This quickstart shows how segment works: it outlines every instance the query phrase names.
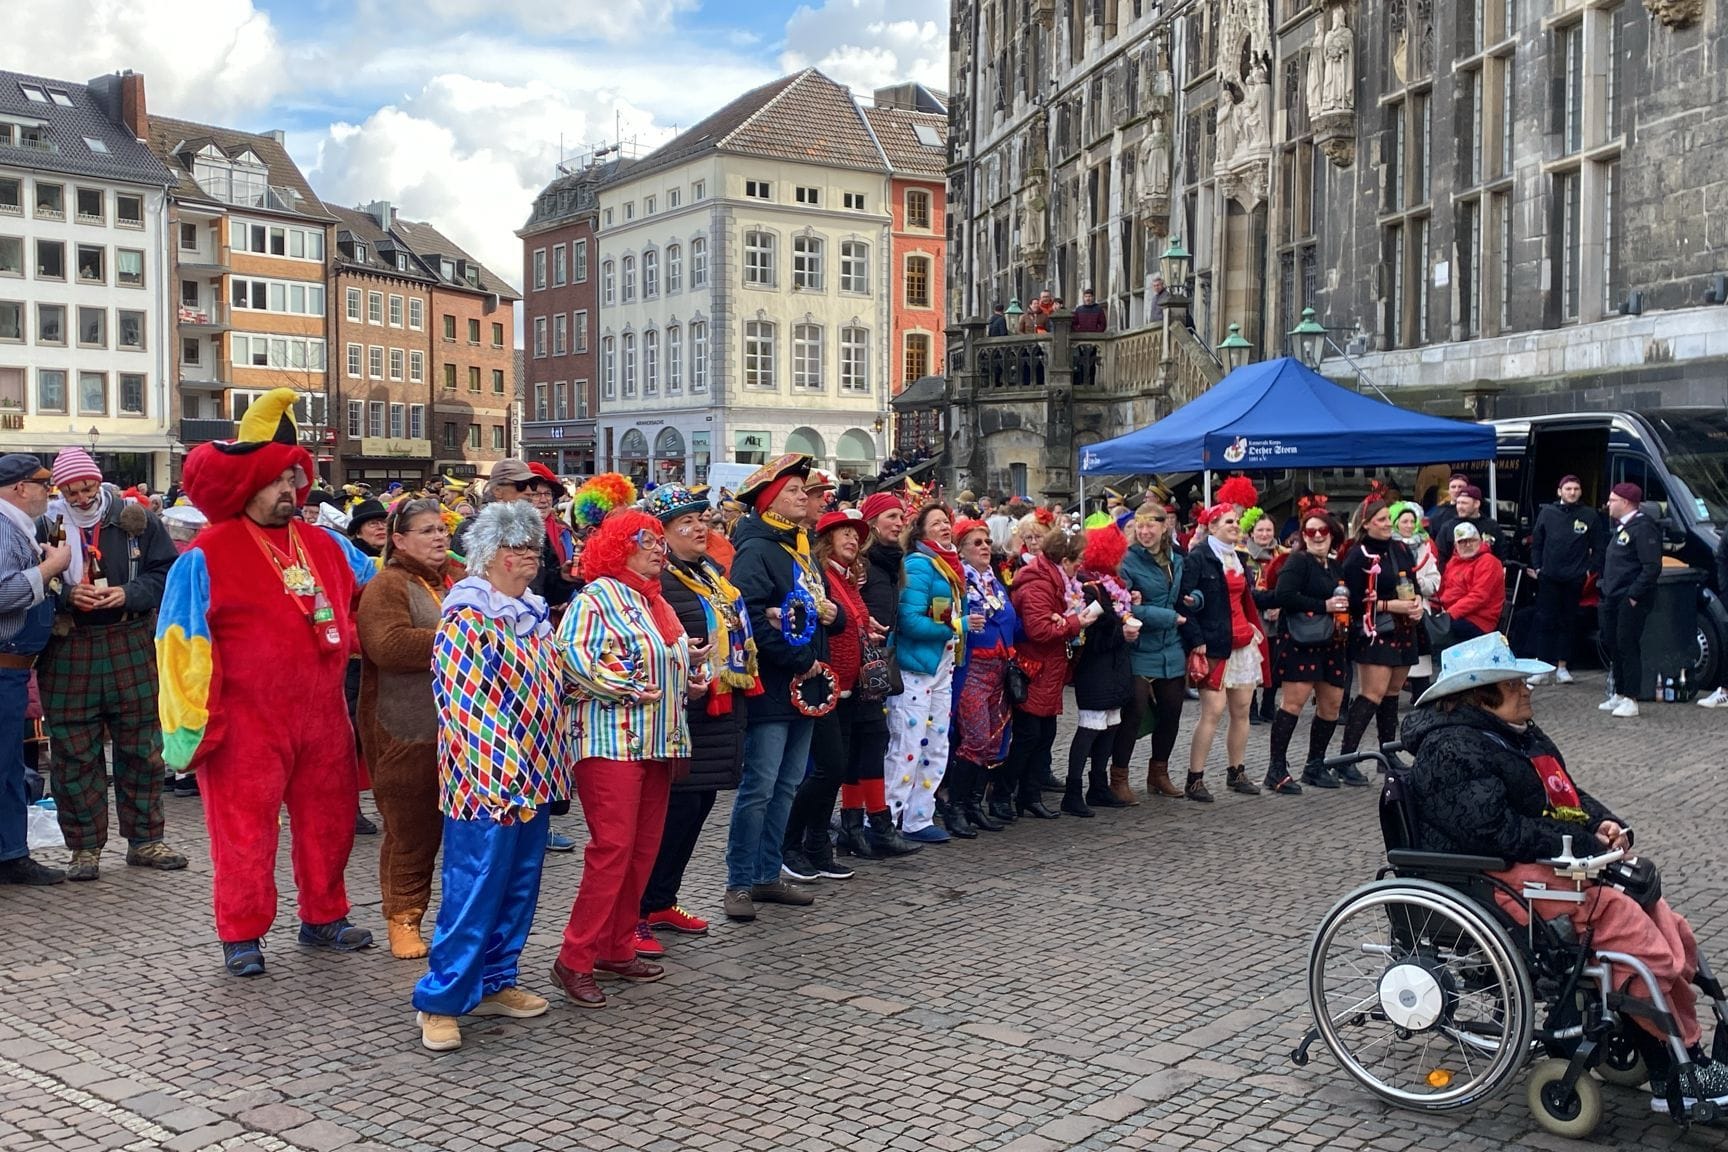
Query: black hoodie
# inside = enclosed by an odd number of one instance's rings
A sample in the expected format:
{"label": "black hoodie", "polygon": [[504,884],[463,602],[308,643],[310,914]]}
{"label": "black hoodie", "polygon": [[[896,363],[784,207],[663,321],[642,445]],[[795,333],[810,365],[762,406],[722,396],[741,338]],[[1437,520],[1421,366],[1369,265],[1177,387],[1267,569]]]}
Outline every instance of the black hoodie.
{"label": "black hoodie", "polygon": [[1573,823],[1543,815],[1548,806],[1546,790],[1531,757],[1548,754],[1564,764],[1556,745],[1533,723],[1521,732],[1480,708],[1465,706],[1447,714],[1425,706],[1405,717],[1401,740],[1416,758],[1407,778],[1417,815],[1416,846],[1421,851],[1506,858],[1513,863],[1534,862],[1560,855],[1563,835],[1574,836],[1574,851],[1581,855],[1605,849],[1587,834],[1605,820],[1624,823],[1573,779],[1587,823]]}
{"label": "black hoodie", "polygon": [[810,642],[801,646],[788,645],[779,626],[770,624],[765,613],[771,608],[780,608],[797,579],[796,562],[788,549],[796,545],[796,532],[773,528],[760,515],[752,513],[738,520],[731,539],[737,551],[729,577],[746,601],[757,646],[763,695],[750,699],[749,718],[752,723],[796,720],[801,717],[791,703],[790,682],[828,656],[827,633],[847,626],[842,610],[826,630],[818,626]]}

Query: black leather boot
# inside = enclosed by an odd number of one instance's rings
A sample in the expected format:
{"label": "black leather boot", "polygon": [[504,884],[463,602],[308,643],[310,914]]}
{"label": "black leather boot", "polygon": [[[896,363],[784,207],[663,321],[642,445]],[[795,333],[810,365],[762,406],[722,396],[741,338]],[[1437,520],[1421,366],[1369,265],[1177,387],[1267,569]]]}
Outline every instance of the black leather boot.
{"label": "black leather boot", "polygon": [[938,793],[936,808],[943,825],[951,836],[963,839],[976,839],[979,833],[972,826],[953,798],[952,785],[947,785],[944,790],[948,792],[946,799]]}
{"label": "black leather boot", "polygon": [[1005,825],[1014,822],[1017,818],[1015,799],[1015,784],[999,768],[992,776],[988,789],[987,811],[989,815]]}
{"label": "black leather boot", "polygon": [[840,853],[863,859],[875,859],[876,854],[865,828],[865,813],[858,809],[841,809],[841,827],[837,846]]}
{"label": "black leather boot", "polygon": [[986,789],[986,772],[980,765],[969,765],[968,787],[965,795],[957,798],[969,823],[978,830],[989,832],[1001,832],[1005,827],[985,805],[984,800]]}
{"label": "black leather boot", "polygon": [[908,855],[921,851],[922,845],[905,839],[895,825],[890,810],[869,813],[867,818],[869,826],[868,835],[871,847],[878,858],[888,858]]}
{"label": "black leather boot", "polygon": [[1081,818],[1093,818],[1095,814],[1087,804],[1082,794],[1078,780],[1071,780],[1065,792],[1060,806],[1061,812]]}

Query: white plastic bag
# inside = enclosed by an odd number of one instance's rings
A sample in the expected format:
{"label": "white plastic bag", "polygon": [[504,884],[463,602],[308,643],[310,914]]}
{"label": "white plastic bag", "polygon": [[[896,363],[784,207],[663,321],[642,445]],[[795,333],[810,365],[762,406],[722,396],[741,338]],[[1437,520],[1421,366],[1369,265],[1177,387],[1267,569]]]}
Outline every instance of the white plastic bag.
{"label": "white plastic bag", "polygon": [[58,821],[56,810],[32,804],[27,810],[27,846],[30,851],[50,849],[64,850],[66,846]]}

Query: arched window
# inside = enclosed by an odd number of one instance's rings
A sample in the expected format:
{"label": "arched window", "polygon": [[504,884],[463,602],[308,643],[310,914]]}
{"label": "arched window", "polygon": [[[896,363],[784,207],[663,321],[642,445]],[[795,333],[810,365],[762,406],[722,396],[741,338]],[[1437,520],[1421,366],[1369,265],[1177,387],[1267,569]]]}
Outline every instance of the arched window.
{"label": "arched window", "polygon": [[665,287],[668,295],[680,292],[682,288],[682,249],[680,245],[672,244],[666,248],[666,264]]}
{"label": "arched window", "polygon": [[707,287],[708,273],[707,245],[705,238],[697,237],[690,242],[691,258],[691,270],[690,285],[693,290]]}
{"label": "arched window", "polygon": [[642,286],[644,299],[653,299],[659,296],[659,254],[651,249],[642,253]]}
{"label": "arched window", "polygon": [[775,364],[775,325],[766,321],[750,321],[745,323],[744,336],[744,383],[746,387],[764,390],[776,389]]}
{"label": "arched window", "polygon": [[621,298],[623,302],[627,303],[635,300],[635,257],[626,255],[621,259],[622,294]]}
{"label": "arched window", "polygon": [[611,260],[607,260],[602,263],[601,270],[601,287],[602,303],[606,305],[615,304],[616,276],[615,262]]}
{"label": "arched window", "polygon": [[623,396],[627,399],[636,397],[636,336],[627,333],[622,338],[622,354]]}
{"label": "arched window", "polygon": [[643,334],[643,388],[644,396],[657,396],[659,388],[658,372],[659,366],[659,335],[657,331],[650,329]]}
{"label": "arched window", "polygon": [[793,240],[793,287],[799,290],[822,291],[824,287],[824,248],[822,239],[812,236],[798,236]]}

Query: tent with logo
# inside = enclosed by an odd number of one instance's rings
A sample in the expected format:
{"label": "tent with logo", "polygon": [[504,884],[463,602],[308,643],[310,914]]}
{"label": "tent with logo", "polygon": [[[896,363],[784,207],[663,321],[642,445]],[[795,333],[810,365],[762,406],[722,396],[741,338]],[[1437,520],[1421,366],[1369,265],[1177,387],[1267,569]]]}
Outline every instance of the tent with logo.
{"label": "tent with logo", "polygon": [[1240,367],[1195,400],[1148,427],[1082,449],[1080,462],[1082,475],[1334,467],[1366,467],[1494,459],[1496,439],[1493,427],[1413,412],[1331,382],[1296,359],[1287,357]]}

